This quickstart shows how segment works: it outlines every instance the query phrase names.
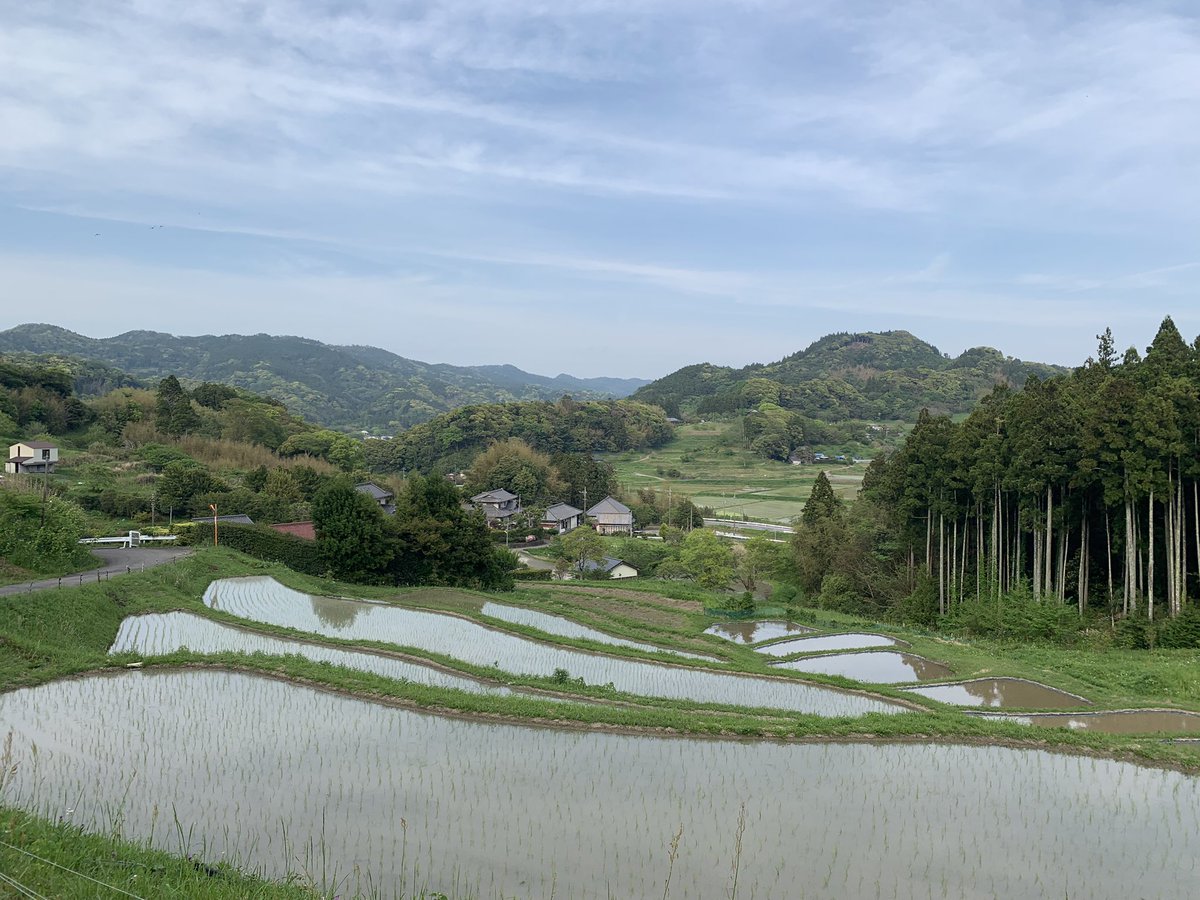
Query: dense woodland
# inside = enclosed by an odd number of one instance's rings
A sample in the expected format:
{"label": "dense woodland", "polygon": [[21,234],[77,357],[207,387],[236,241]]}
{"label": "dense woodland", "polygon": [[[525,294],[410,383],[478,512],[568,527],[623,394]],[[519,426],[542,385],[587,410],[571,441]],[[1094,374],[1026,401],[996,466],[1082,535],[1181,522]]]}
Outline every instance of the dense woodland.
{"label": "dense woodland", "polygon": [[671,438],[673,429],[660,408],[631,400],[579,402],[565,396],[557,402],[536,402],[493,404],[464,407],[413,427],[393,440],[366,442],[368,463],[375,471],[441,473],[467,469],[477,455],[496,442],[516,438],[544,454],[579,453],[641,449],[660,446]]}
{"label": "dense woodland", "polygon": [[[136,331],[96,340],[55,326],[28,324],[0,332],[0,353],[23,355],[40,365],[69,366],[114,367],[153,384],[172,373],[191,386],[203,381],[224,383],[285,404],[294,414],[334,430],[366,430],[391,434],[452,409],[470,404],[555,399],[568,392],[584,400],[626,395],[645,382],[637,379],[550,377],[527,373],[512,366],[465,367],[419,362],[374,347],[330,345],[299,337],[265,335],[178,336],[150,331]],[[103,391],[86,391],[91,397]]]}
{"label": "dense woodland", "polygon": [[802,427],[805,419],[822,422],[914,420],[923,407],[943,414],[967,413],[997,382],[1020,387],[1030,375],[1050,376],[1061,370],[1055,367],[1008,358],[992,348],[974,348],[953,359],[905,331],[876,333],[840,333],[824,337],[806,349],[774,363],[750,365],[738,370],[706,364],[688,366],[637,390],[632,398],[662,406],[671,415],[719,415],[760,408],[765,402],[794,415],[790,427]]}
{"label": "dense woodland", "polygon": [[796,541],[796,562],[807,590],[877,608],[897,607],[924,597],[923,615],[953,616],[958,606],[1027,595],[1034,603],[1074,609],[1078,614],[1149,620],[1180,617],[1200,593],[1200,339],[1189,346],[1168,318],[1143,357],[1132,349],[1118,356],[1110,331],[1101,337],[1097,356],[1072,373],[1043,380],[1032,377],[1020,392],[997,386],[961,424],[923,412],[902,450],[873,462],[864,482],[861,502],[848,512],[835,503],[817,504]]}

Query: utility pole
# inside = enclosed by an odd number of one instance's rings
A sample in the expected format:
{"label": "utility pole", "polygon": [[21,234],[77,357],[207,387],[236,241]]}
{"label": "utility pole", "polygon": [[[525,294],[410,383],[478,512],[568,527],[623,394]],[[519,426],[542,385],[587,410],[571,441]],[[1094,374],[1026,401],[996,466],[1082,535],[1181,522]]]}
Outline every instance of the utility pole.
{"label": "utility pole", "polygon": [[214,547],[218,546],[218,521],[217,508],[216,504],[210,504],[210,508],[213,514],[213,541]]}

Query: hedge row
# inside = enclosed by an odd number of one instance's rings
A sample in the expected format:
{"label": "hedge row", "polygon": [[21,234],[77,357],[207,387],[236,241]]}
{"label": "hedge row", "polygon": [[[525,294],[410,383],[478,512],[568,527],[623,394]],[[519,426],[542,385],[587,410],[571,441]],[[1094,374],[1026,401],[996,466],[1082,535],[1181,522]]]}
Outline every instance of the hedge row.
{"label": "hedge row", "polygon": [[[314,542],[262,526],[220,524],[218,531],[218,544],[263,560],[280,563],[298,572],[319,576],[323,575],[327,567],[323,564]],[[211,531],[207,528],[194,528],[189,535],[181,529],[180,539],[195,544],[201,544],[211,541]]]}

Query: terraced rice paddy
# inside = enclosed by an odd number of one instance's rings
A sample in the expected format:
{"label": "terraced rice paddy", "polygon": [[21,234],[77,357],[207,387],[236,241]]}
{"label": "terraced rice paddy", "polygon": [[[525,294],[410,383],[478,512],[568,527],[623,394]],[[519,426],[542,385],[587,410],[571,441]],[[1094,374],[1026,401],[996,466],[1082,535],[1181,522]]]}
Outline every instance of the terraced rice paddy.
{"label": "terraced rice paddy", "polygon": [[203,654],[228,652],[252,654],[257,653],[277,656],[298,655],[314,661],[419,684],[460,689],[468,692],[507,695],[513,692],[508,688],[449,673],[434,667],[415,663],[376,653],[339,649],[254,633],[185,612],[149,614],[124,619],[109,653],[113,654],[132,651],[146,656],[165,655],[185,648]]}
{"label": "terraced rice paddy", "polygon": [[757,651],[768,655],[781,657],[801,653],[813,653],[836,650],[849,650],[893,646],[902,643],[896,639],[871,633],[844,633],[800,638],[757,647]]}
{"label": "terraced rice paddy", "polygon": [[1032,709],[1052,709],[1084,706],[1090,703],[1087,699],[1041,684],[1021,679],[1003,678],[975,679],[958,683],[905,689],[910,692],[953,705]]}
{"label": "terraced rice paddy", "polygon": [[1063,714],[1040,714],[1017,716],[984,716],[1034,725],[1049,727],[1060,727],[1113,734],[1200,734],[1200,714],[1169,710],[1122,710]]}
{"label": "terraced rice paddy", "polygon": [[[132,672],[63,681],[0,695],[0,721],[15,731],[10,802],[103,831],[118,823],[122,833],[212,861],[224,857],[277,878],[299,869],[332,893],[378,892],[384,898],[422,889],[472,897],[660,897],[669,871],[671,898],[728,897],[735,867],[740,898],[1192,897],[1200,874],[1200,779],[1123,763],[1001,747],[713,741],[536,729],[433,717],[239,673],[192,671],[172,673]],[[677,859],[668,864],[668,845],[680,833]]]}
{"label": "terraced rice paddy", "polygon": [[948,666],[915,655],[890,651],[868,651],[857,653],[827,655],[778,663],[776,667],[809,673],[837,675],[868,683],[892,684],[943,679],[952,674]]}
{"label": "terraced rice paddy", "polygon": [[649,653],[662,653],[712,662],[721,662],[716,658],[629,640],[613,636],[565,618],[519,607],[514,607],[486,601],[481,608],[482,614],[489,617],[534,628],[551,635],[579,639],[585,639],[613,646],[627,647]]}
{"label": "terraced rice paddy", "polygon": [[551,677],[559,668],[591,685],[612,685],[616,690],[644,696],[717,704],[777,709],[828,716],[855,716],[873,712],[896,713],[907,711],[902,705],[867,696],[780,679],[736,675],[607,656],[553,645],[498,631],[456,616],[343,599],[311,596],[289,589],[270,578],[245,578],[214,581],[204,595],[207,605],[247,620],[348,640],[374,641],[436,653],[479,666],[492,666],[510,673]]}
{"label": "terraced rice paddy", "polygon": [[718,636],[736,643],[746,645],[814,631],[814,629],[788,621],[753,621],[749,622],[719,622],[706,629],[704,633]]}

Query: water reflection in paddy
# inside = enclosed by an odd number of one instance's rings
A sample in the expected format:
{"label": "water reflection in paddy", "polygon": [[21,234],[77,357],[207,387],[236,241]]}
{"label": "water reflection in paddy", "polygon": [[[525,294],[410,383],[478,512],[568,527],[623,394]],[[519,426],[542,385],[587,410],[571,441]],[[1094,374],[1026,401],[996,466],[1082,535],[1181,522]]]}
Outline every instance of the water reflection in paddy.
{"label": "water reflection in paddy", "polygon": [[844,633],[800,638],[754,648],[759,652],[774,656],[785,656],[800,653],[811,653],[834,650],[847,650],[891,646],[902,643],[896,639],[871,633]]}
{"label": "water reflection in paddy", "polygon": [[[193,851],[213,861],[225,853],[278,877],[299,866],[343,893],[377,887],[384,897],[423,888],[455,896],[596,898],[660,896],[671,835],[684,828],[669,890],[672,898],[728,897],[739,808],[745,804],[738,896],[768,898],[1193,897],[1200,846],[1200,780],[1116,762],[995,747],[709,741],[536,729],[433,717],[238,673],[194,671],[177,673],[134,672],[60,682],[0,695],[0,721],[13,730],[16,776],[6,800],[56,817],[73,807],[73,822],[107,831],[119,807],[124,834],[180,852],[176,816]],[[769,773],[787,773],[788,790],[782,790]]]}
{"label": "water reflection in paddy", "polygon": [[270,578],[243,578],[214,581],[204,595],[207,605],[249,620],[350,640],[370,640],[435,652],[480,666],[493,666],[512,673],[549,676],[560,668],[592,685],[612,684],[617,690],[645,696],[780,709],[830,716],[854,716],[872,712],[895,713],[907,711],[900,705],[865,696],[778,679],[743,676],[623,659],[556,646],[490,629],[476,622],[445,614],[335,598],[310,596],[287,588]]}
{"label": "water reflection in paddy", "polygon": [[253,633],[185,612],[174,612],[165,614],[149,614],[126,618],[122,623],[109,653],[136,652],[148,656],[169,654],[184,648],[203,654],[227,652],[276,655],[299,655],[311,660],[420,684],[455,688],[476,693],[507,695],[513,692],[505,686],[488,684],[431,667],[373,653],[340,649]]}
{"label": "water reflection in paddy", "polygon": [[814,629],[789,621],[775,621],[724,622],[716,623],[706,629],[704,633],[718,636],[739,644],[750,644],[813,631]]}
{"label": "water reflection in paddy", "polygon": [[805,658],[777,664],[778,668],[786,668],[804,672],[843,676],[867,683],[887,684],[944,679],[952,674],[950,668],[944,664],[911,654],[889,651],[869,651],[860,653],[828,655],[812,658]]}
{"label": "water reflection in paddy", "polygon": [[1147,734],[1158,733],[1181,734],[1200,734],[1200,714],[1168,710],[1123,710],[1080,713],[1008,716],[985,716],[987,717],[1047,727],[1063,727],[1075,730],[1086,730],[1114,734]]}
{"label": "water reflection in paddy", "polygon": [[600,643],[631,648],[651,653],[657,652],[713,662],[720,662],[716,658],[652,645],[612,636],[566,618],[524,608],[504,605],[486,601],[480,609],[484,615],[504,621],[529,626],[551,635],[591,640]]}
{"label": "water reflection in paddy", "polygon": [[1000,677],[970,680],[955,684],[941,685],[904,689],[910,692],[953,705],[1041,709],[1046,708],[1067,708],[1087,705],[1091,702],[1083,698],[1039,683],[1013,678]]}

